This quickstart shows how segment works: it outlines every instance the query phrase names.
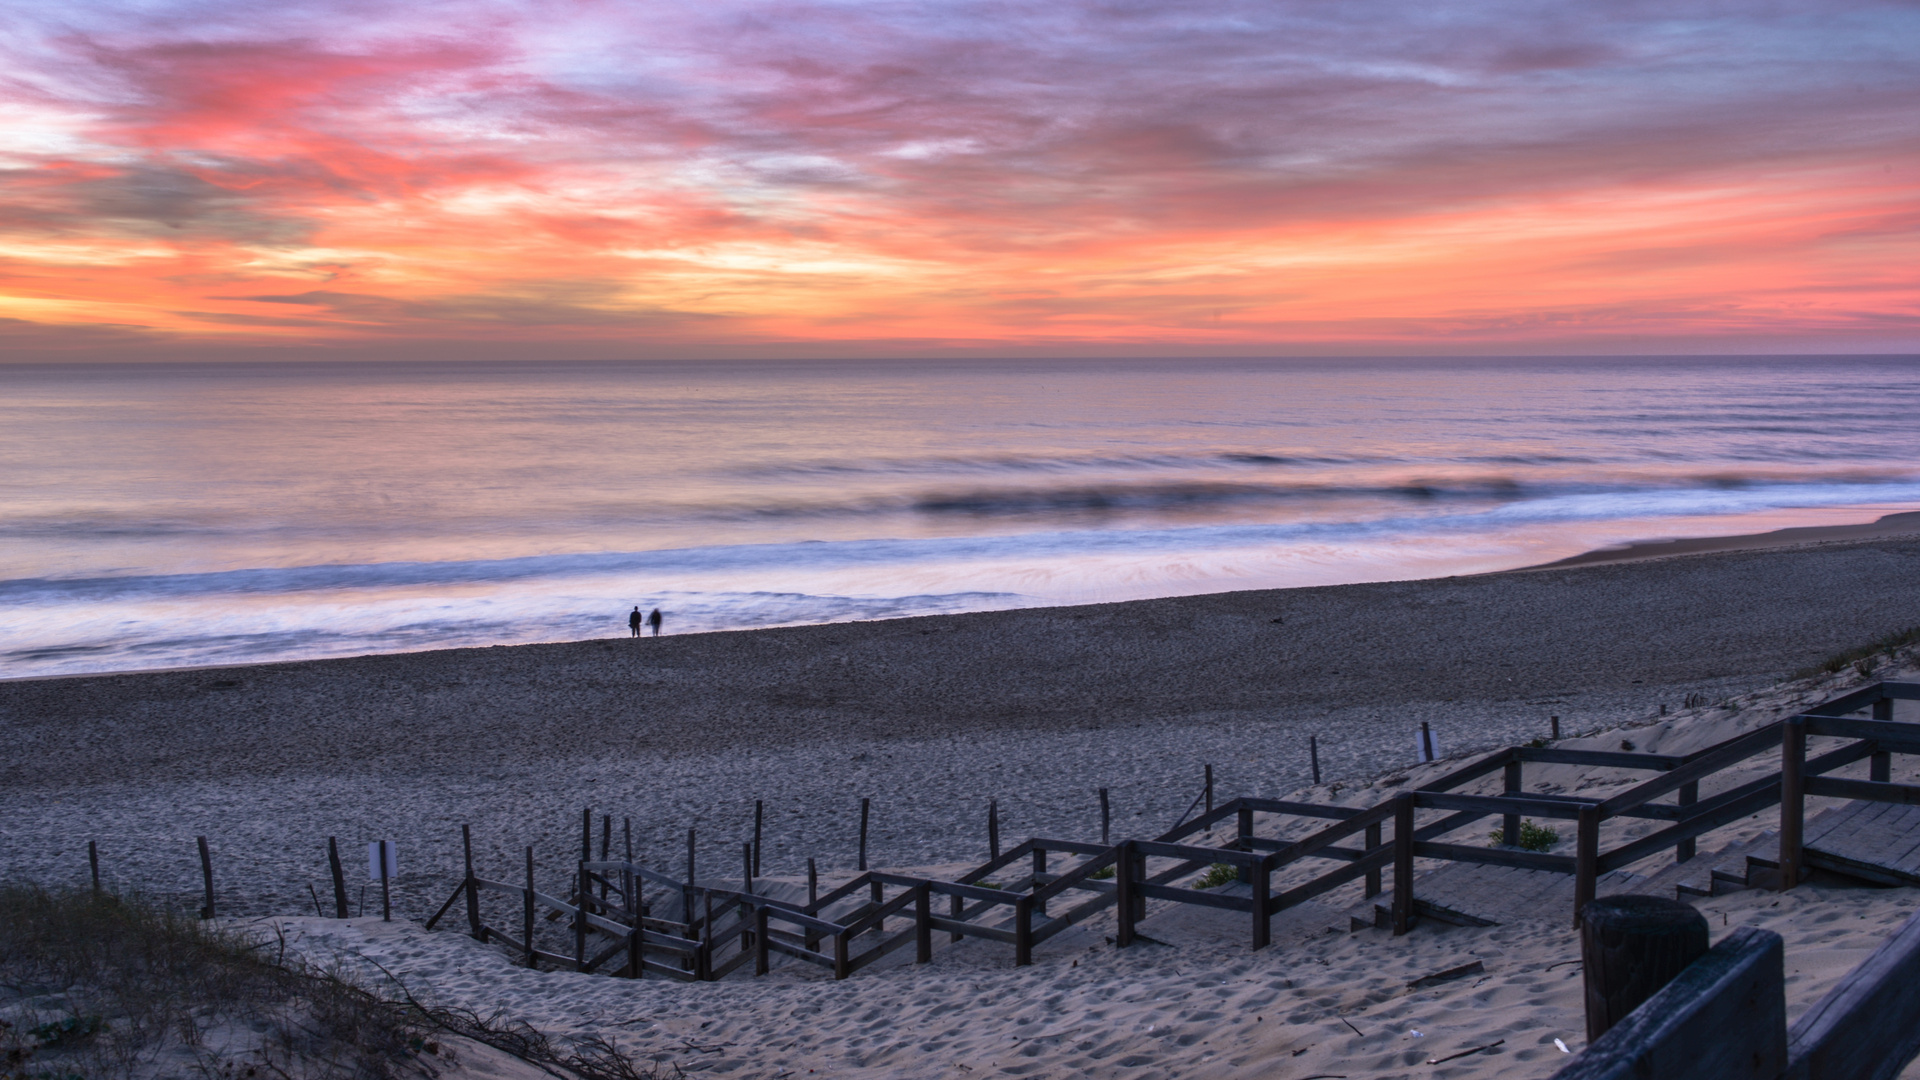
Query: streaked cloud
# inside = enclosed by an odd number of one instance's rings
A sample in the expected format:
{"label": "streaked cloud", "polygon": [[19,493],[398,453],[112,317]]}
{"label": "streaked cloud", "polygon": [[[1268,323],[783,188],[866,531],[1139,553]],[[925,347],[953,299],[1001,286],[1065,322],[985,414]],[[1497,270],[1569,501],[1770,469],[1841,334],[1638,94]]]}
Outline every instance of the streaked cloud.
{"label": "streaked cloud", "polygon": [[12,15],[0,42],[0,308],[15,355],[97,354],[130,348],[329,349],[369,356],[520,342],[601,355],[1092,351],[1257,352],[1916,348],[1920,290],[1911,268],[1920,226],[1920,9],[1908,4],[1337,5],[1069,3],[1065,5],[719,2],[691,5],[441,0],[403,9],[348,1],[291,6],[85,3]]}

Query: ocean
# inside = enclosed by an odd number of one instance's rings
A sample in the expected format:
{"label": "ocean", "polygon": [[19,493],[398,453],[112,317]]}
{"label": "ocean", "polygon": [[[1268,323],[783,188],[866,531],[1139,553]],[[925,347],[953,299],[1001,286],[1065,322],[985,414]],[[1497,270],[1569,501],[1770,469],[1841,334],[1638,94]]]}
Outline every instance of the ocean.
{"label": "ocean", "polygon": [[662,610],[666,634],[1474,573],[1527,566],[1626,541],[1856,522],[1920,506],[1920,359],[1889,357],[1758,358],[925,361],[875,362],[0,365],[0,678],[626,636],[629,609]]}

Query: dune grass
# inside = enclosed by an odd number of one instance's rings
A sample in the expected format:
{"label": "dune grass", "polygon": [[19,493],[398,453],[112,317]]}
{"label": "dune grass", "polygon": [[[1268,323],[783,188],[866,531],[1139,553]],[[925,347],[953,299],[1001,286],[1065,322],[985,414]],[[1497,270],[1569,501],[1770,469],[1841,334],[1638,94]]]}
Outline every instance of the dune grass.
{"label": "dune grass", "polygon": [[458,1056],[451,1043],[468,1038],[521,1058],[551,1075],[589,1080],[646,1080],[679,1072],[637,1062],[608,1041],[589,1039],[563,1048],[528,1026],[422,1005],[403,989],[379,994],[332,970],[317,969],[289,957],[282,938],[208,923],[148,899],[77,890],[48,890],[32,885],[0,886],[0,1073],[7,1080],[126,1080],[193,1075],[233,1080],[278,1077],[288,1080],[384,1080],[442,1075]]}

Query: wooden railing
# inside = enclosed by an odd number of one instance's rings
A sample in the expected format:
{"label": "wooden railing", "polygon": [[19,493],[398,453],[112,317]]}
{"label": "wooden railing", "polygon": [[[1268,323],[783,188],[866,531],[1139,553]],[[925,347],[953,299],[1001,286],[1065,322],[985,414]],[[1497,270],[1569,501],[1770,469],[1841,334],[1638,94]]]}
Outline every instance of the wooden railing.
{"label": "wooden railing", "polygon": [[1920,1052],[1920,915],[1914,915],[1788,1029],[1785,1018],[1783,942],[1776,933],[1752,928],[1737,929],[1553,1075],[1555,1080],[1894,1080]]}
{"label": "wooden railing", "polygon": [[[1110,907],[1118,906],[1118,944],[1132,943],[1150,900],[1245,913],[1253,949],[1269,945],[1272,916],[1363,877],[1365,899],[1381,894],[1385,870],[1393,871],[1392,929],[1407,932],[1416,914],[1415,860],[1432,859],[1532,869],[1574,876],[1574,923],[1604,874],[1671,848],[1678,863],[1694,857],[1697,837],[1780,803],[1783,888],[1798,881],[1803,797],[1813,795],[1920,803],[1920,788],[1887,782],[1890,753],[1920,753],[1920,728],[1890,722],[1893,699],[1920,700],[1920,684],[1876,683],[1795,716],[1685,756],[1544,747],[1506,748],[1367,809],[1257,798],[1234,798],[1152,839],[1126,839],[1112,845],[1032,838],[952,881],[874,869],[802,904],[766,897],[747,885],[738,891],[676,880],[634,862],[582,859],[572,896],[564,899],[534,889],[530,849],[526,884],[516,886],[475,876],[468,844],[468,876],[429,926],[466,894],[471,934],[503,943],[529,961],[600,971],[617,958],[620,974],[717,980],[755,958],[756,971],[766,971],[771,951],[821,966],[843,978],[914,941],[918,961],[930,959],[935,932],[1010,944],[1016,965],[1030,964],[1034,946]],[[1524,770],[1529,763],[1648,770],[1656,775],[1605,799],[1526,792]],[[1574,853],[1566,855],[1451,841],[1449,835],[1499,817],[1505,838],[1516,837],[1522,816],[1574,822]],[[1702,799],[1701,781],[1784,746],[1781,769]],[[574,933],[574,956],[540,951],[532,941],[539,907],[567,920]],[[481,921],[482,890],[520,898],[520,937]],[[1614,817],[1670,822],[1654,832],[1603,851],[1600,826]],[[1177,884],[1179,879],[1218,864],[1232,866],[1247,895]],[[678,893],[684,921],[671,923],[645,917],[648,885]],[[1261,817],[1327,822],[1301,836],[1264,835],[1256,828]],[[1850,738],[1852,743],[1809,759],[1805,739],[1813,734]],[[1498,771],[1504,791],[1494,795],[1461,794],[1457,789]],[[1871,780],[1842,780],[1824,774],[1870,757]],[[1190,842],[1231,819],[1234,835],[1216,846]],[[1300,881],[1298,870],[1308,859],[1338,864]],[[1297,885],[1275,892],[1273,876],[1291,869]],[[1021,876],[1002,884],[987,879],[1015,867]],[[1875,720],[1844,719],[1845,714],[1869,708]],[[888,921],[909,919],[907,928],[887,934]],[[1070,892],[1075,902],[1056,913],[1049,910]]]}

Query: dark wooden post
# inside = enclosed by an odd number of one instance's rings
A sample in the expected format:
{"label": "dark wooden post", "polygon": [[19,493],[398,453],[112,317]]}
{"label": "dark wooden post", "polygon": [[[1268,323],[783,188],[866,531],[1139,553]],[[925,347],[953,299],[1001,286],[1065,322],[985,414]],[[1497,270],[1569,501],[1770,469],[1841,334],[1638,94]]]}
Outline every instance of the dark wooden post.
{"label": "dark wooden post", "polygon": [[[1036,891],[1042,887],[1044,883],[1041,879],[1047,873],[1047,861],[1048,855],[1045,848],[1036,846],[1031,853],[1031,862],[1032,888]],[[1046,912],[1044,901],[1038,901],[1035,907],[1036,912],[1044,916]]]}
{"label": "dark wooden post", "polygon": [[1596,805],[1584,805],[1579,808],[1576,826],[1576,841],[1575,906],[1573,925],[1577,928],[1581,926],[1582,912],[1595,897],[1598,873],[1598,836],[1600,820],[1600,808]]}
{"label": "dark wooden post", "polygon": [[816,863],[815,859],[810,857],[807,861],[808,910],[810,914],[816,913],[813,908],[818,902],[818,881]]}
{"label": "dark wooden post", "polygon": [[[1682,784],[1677,795],[1677,802],[1682,808],[1697,804],[1699,789],[1698,781]],[[1684,863],[1694,858],[1696,854],[1696,839],[1691,837],[1677,842],[1675,848],[1675,863]],[[1687,812],[1683,809],[1682,814]]]}
{"label": "dark wooden post", "polygon": [[1321,784],[1321,771],[1317,748],[1317,736],[1310,734],[1309,741],[1312,783],[1316,785]]}
{"label": "dark wooden post", "polygon": [[101,891],[101,883],[96,841],[88,840],[88,853],[92,890],[97,896]]}
{"label": "dark wooden post", "polygon": [[714,924],[712,894],[710,890],[700,890],[704,906],[700,954],[697,971],[700,981],[711,981],[713,966],[713,936]]}
{"label": "dark wooden post", "polygon": [[850,970],[848,955],[848,934],[844,931],[833,934],[834,954],[834,976],[836,980],[842,980],[848,977]]}
{"label": "dark wooden post", "polygon": [[[1522,763],[1516,759],[1508,762],[1504,765],[1503,790],[1506,795],[1520,795],[1523,790]],[[1519,814],[1512,813],[1502,816],[1502,841],[1504,845],[1516,847],[1520,844],[1521,819]]]}
{"label": "dark wooden post", "polygon": [[1617,895],[1593,900],[1586,908],[1581,933],[1588,1043],[1592,1043],[1709,950],[1709,927],[1704,917],[1690,905],[1673,899],[1639,895]]}
{"label": "dark wooden post", "polygon": [[1551,740],[1557,741],[1561,738],[1560,729],[1560,718],[1557,716],[1550,716],[1550,722]]}
{"label": "dark wooden post", "polygon": [[523,928],[526,953],[526,967],[537,968],[534,943],[535,923],[535,885],[533,847],[529,845],[525,850],[525,864],[526,882],[523,897]]}
{"label": "dark wooden post", "polygon": [[[869,879],[870,902],[876,909],[884,904],[884,889],[882,883],[876,879]],[[883,936],[885,929],[885,917],[876,918],[872,933],[878,936]]]}
{"label": "dark wooden post", "polygon": [[1395,797],[1394,816],[1395,827],[1394,866],[1395,891],[1392,904],[1392,931],[1395,936],[1403,935],[1411,929],[1413,909],[1414,834],[1415,803],[1413,794],[1405,793]]}
{"label": "dark wooden post", "polygon": [[644,926],[643,903],[639,892],[641,878],[634,872],[629,857],[629,865],[623,873],[629,919],[631,928],[628,941],[628,972],[630,978],[644,978]]}
{"label": "dark wooden post", "polygon": [[931,885],[924,882],[915,888],[916,963],[928,963],[932,957]]}
{"label": "dark wooden post", "polygon": [[743,843],[743,868],[744,892],[750,894],[754,892],[755,869],[754,864],[754,846],[750,843]]}
{"label": "dark wooden post", "polygon": [[1209,764],[1204,766],[1204,794],[1205,810],[1210,813],[1214,807],[1214,789],[1213,766]]}
{"label": "dark wooden post", "polygon": [[201,912],[201,919],[211,919],[215,917],[215,896],[209,846],[206,836],[200,836],[196,838],[203,874],[205,902]]}
{"label": "dark wooden post", "polygon": [[687,856],[687,881],[689,886],[693,886],[696,882],[696,837],[695,828],[689,827],[687,834],[686,850]]}
{"label": "dark wooden post", "polygon": [[629,863],[633,862],[633,849],[631,829],[631,818],[626,816],[623,820],[623,828],[625,855],[625,861]]}
{"label": "dark wooden post", "polygon": [[867,848],[870,801],[869,797],[863,797],[861,801],[857,868],[860,872],[864,872],[868,869],[867,858]]}
{"label": "dark wooden post", "polygon": [[[1380,894],[1383,890],[1383,874],[1378,868],[1365,873],[1365,898],[1369,899]],[[1365,845],[1367,852],[1371,853],[1382,845],[1382,826],[1378,823],[1366,826]]]}
{"label": "dark wooden post", "polygon": [[1252,948],[1256,950],[1267,947],[1270,942],[1270,877],[1271,869],[1266,858],[1262,858],[1258,863],[1251,867],[1252,935]]}
{"label": "dark wooden post", "polygon": [[999,827],[997,813],[997,799],[990,799],[987,823],[989,840],[990,860],[998,860],[1000,856]]}
{"label": "dark wooden post", "polygon": [[1423,762],[1431,762],[1437,759],[1428,721],[1422,720],[1421,725],[1421,746]]}
{"label": "dark wooden post", "polygon": [[477,881],[473,866],[473,857],[469,824],[463,824],[462,832],[465,878],[466,905],[470,934],[476,940],[484,942],[485,936],[480,911]]}
{"label": "dark wooden post", "polygon": [[1116,873],[1115,877],[1117,922],[1116,945],[1123,948],[1131,945],[1134,935],[1135,913],[1134,904],[1132,842],[1124,839],[1117,847]]}
{"label": "dark wooden post", "polygon": [[340,919],[349,919],[349,909],[343,869],[338,851],[336,838],[328,837],[328,855],[336,902],[336,917]]}
{"label": "dark wooden post", "polygon": [[1136,887],[1147,880],[1147,857],[1136,849],[1130,849],[1130,871],[1133,875],[1132,880],[1136,886],[1132,891],[1133,917],[1136,923],[1146,918],[1146,896]]}
{"label": "dark wooden post", "polygon": [[1791,889],[1798,883],[1801,868],[1804,821],[1806,730],[1804,718],[1796,716],[1788,719],[1782,729],[1781,789],[1779,843],[1780,891]]}
{"label": "dark wooden post", "polygon": [[[603,826],[600,853],[600,861],[604,863],[610,860],[611,824],[611,815],[603,815]],[[607,898],[610,880],[604,870],[601,875],[599,898],[603,901]]]}
{"label": "dark wooden post", "polygon": [[1032,965],[1033,930],[1032,925],[1033,899],[1029,894],[1016,898],[1014,906],[1014,928],[1015,962],[1016,966],[1028,966]]}
{"label": "dark wooden post", "polygon": [[770,969],[770,949],[768,941],[770,911],[768,905],[761,903],[754,906],[754,926],[755,970],[756,975],[767,975]]}
{"label": "dark wooden post", "polygon": [[[1876,747],[1870,756],[1870,781],[1883,783],[1890,782],[1891,753]],[[1876,721],[1889,722],[1893,720],[1893,700],[1885,698],[1873,703],[1871,716]]]}
{"label": "dark wooden post", "polygon": [[[950,918],[956,922],[962,921],[964,917],[964,898],[956,894],[950,897]],[[963,934],[954,930],[950,935],[950,943],[957,943],[963,940]]]}
{"label": "dark wooden post", "polygon": [[587,965],[587,941],[589,906],[592,894],[590,871],[586,867],[586,860],[582,860],[577,871],[577,891],[574,930],[574,938],[576,971],[585,972]]}
{"label": "dark wooden post", "polygon": [[582,842],[580,862],[592,862],[592,833],[591,808],[583,808],[582,831]]}
{"label": "dark wooden post", "polygon": [[1110,806],[1108,788],[1098,788],[1101,816],[1101,842],[1103,846],[1111,846],[1110,831]]}
{"label": "dark wooden post", "polygon": [[377,856],[379,863],[379,874],[381,887],[382,907],[382,921],[390,921],[390,885],[388,856],[389,852],[389,842],[385,840],[378,841]]}
{"label": "dark wooden post", "polygon": [[[1250,841],[1254,834],[1254,813],[1252,809],[1243,806],[1238,809],[1236,817],[1236,837],[1234,848],[1241,851],[1251,851]],[[1246,882],[1251,880],[1248,868],[1243,865],[1238,868],[1238,880]]]}
{"label": "dark wooden post", "polygon": [[752,844],[752,857],[751,864],[752,876],[757,877],[761,876],[761,869],[763,830],[763,801],[755,799],[754,834]]}

